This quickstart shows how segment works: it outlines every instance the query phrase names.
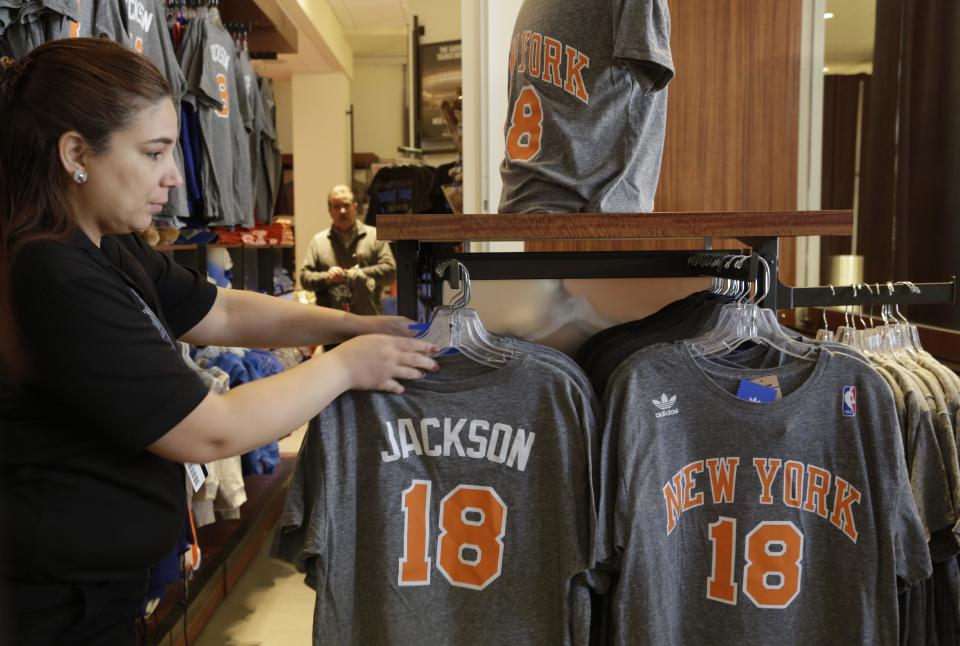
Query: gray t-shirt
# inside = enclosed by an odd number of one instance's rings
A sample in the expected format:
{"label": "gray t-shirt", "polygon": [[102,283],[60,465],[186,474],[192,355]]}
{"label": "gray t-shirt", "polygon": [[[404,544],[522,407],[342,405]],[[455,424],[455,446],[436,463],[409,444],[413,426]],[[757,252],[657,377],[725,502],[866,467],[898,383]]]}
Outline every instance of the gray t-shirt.
{"label": "gray t-shirt", "polygon": [[[179,113],[180,101],[186,91],[186,81],[181,70],[165,20],[165,12],[160,0],[126,0],[120,4],[123,11],[129,46],[147,57],[164,75],[171,87],[173,93],[174,103]],[[177,217],[188,218],[189,214],[185,186],[170,188],[168,202],[161,213],[161,219],[170,220]],[[174,151],[174,158],[182,176],[184,176],[184,166],[181,147],[178,141]]]}
{"label": "gray t-shirt", "polygon": [[266,222],[271,222],[274,216],[275,207],[280,188],[282,168],[282,161],[275,128],[276,106],[271,84],[269,79],[264,78],[259,80],[259,88],[261,103],[261,116],[260,163],[254,168],[257,175],[257,185],[263,189],[256,193],[255,211],[257,219]]}
{"label": "gray t-shirt", "polygon": [[241,114],[244,128],[235,130],[236,147],[246,147],[247,153],[237,158],[239,162],[235,168],[234,181],[235,191],[241,201],[241,213],[245,214],[245,224],[252,227],[254,223],[254,202],[257,191],[255,165],[259,155],[259,141],[257,113],[260,108],[259,90],[256,75],[253,70],[248,54],[239,50],[236,55],[236,81]]}
{"label": "gray t-shirt", "polygon": [[582,3],[559,0],[525,0],[516,22],[511,43],[508,112],[505,125],[506,155],[501,166],[503,185],[499,208],[502,213],[537,212],[651,212],[661,165],[667,105],[666,85],[674,74],[670,46],[670,17],[666,0],[590,0]]}
{"label": "gray t-shirt", "polygon": [[0,30],[0,55],[22,57],[34,48],[46,42],[68,38],[85,37],[103,37],[119,42],[126,42],[126,34],[119,3],[91,0],[35,0],[22,3],[19,8],[11,9],[6,18],[0,17],[0,23],[12,19],[6,29]]}
{"label": "gray t-shirt", "polygon": [[252,224],[252,197],[249,184],[239,190],[236,181],[239,176],[249,176],[249,149],[246,143],[246,132],[240,109],[236,69],[236,49],[229,32],[216,26],[208,18],[193,18],[189,24],[177,54],[187,83],[186,100],[195,104],[198,112],[202,143],[200,178],[202,186],[206,220],[212,224]]}
{"label": "gray t-shirt", "polygon": [[366,392],[347,392],[312,421],[301,451],[272,552],[307,572],[307,582],[317,590],[313,643],[368,646],[429,643],[434,645],[547,644],[587,644],[590,618],[589,594],[579,577],[592,566],[595,524],[589,445],[596,428],[589,428],[590,406],[567,376],[524,356],[497,370],[485,367],[457,354],[440,358],[441,372],[408,384],[403,396]]}
{"label": "gray t-shirt", "polygon": [[[778,643],[841,644],[895,644],[897,639],[897,577],[910,584],[930,575],[930,559],[907,473],[892,393],[880,376],[862,361],[835,352],[819,351],[816,362],[801,361],[770,369],[735,369],[693,359],[683,343],[653,347],[630,358],[629,369],[619,373],[607,392],[598,558],[620,568],[613,595],[613,643],[637,645]],[[784,398],[771,403],[753,403],[734,396],[740,381],[772,373],[778,377]]]}
{"label": "gray t-shirt", "polygon": [[[928,543],[935,533],[940,552],[944,551],[944,530],[951,531],[955,518],[948,472],[950,460],[942,451],[942,443],[938,436],[926,399],[917,391],[904,392],[895,375],[881,365],[871,363],[860,353],[847,345],[830,342],[815,342],[829,351],[847,355],[876,371],[891,389],[895,403],[911,488]],[[788,364],[793,358],[770,347],[758,345],[750,349],[711,359],[711,363],[742,368],[769,368]]]}

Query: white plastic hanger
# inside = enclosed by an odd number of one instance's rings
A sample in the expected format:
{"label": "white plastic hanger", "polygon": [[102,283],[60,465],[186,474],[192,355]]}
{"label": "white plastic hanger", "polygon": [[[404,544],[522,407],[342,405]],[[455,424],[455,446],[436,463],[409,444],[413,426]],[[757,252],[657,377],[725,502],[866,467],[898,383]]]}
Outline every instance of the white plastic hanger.
{"label": "white plastic hanger", "polygon": [[[816,341],[826,341],[830,342],[834,341],[834,333],[830,330],[826,311],[826,307],[822,308],[823,324],[823,328],[817,331]],[[830,284],[829,287],[832,295],[835,296],[836,294],[834,287]]]}
{"label": "white plastic hanger", "polygon": [[763,343],[781,352],[803,360],[815,360],[820,349],[811,344],[792,338],[786,334],[780,325],[773,310],[758,307],[770,291],[770,268],[766,261],[760,257],[764,270],[765,288],[762,296],[753,303],[744,303],[745,294],[738,302],[722,306],[716,325],[705,335],[685,342],[693,355],[702,357],[721,356],[728,354],[747,342]]}
{"label": "white plastic hanger", "polygon": [[[920,339],[919,332],[917,326],[910,323],[906,317],[900,313],[898,304],[894,305],[894,315],[902,321],[903,329],[905,336],[905,347],[907,352],[913,354],[918,354],[924,352]],[[894,284],[897,285],[905,285],[913,294],[920,294],[921,290],[913,283],[908,281],[901,281]]]}
{"label": "white plastic hanger", "polygon": [[465,356],[480,364],[495,368],[502,367],[519,354],[516,350],[506,347],[486,330],[475,310],[467,307],[471,298],[470,278],[467,269],[458,260],[449,260],[436,267],[437,275],[443,277],[448,269],[458,272],[463,290],[451,304],[435,308],[428,329],[419,338],[440,348],[435,357],[452,349],[457,350]]}

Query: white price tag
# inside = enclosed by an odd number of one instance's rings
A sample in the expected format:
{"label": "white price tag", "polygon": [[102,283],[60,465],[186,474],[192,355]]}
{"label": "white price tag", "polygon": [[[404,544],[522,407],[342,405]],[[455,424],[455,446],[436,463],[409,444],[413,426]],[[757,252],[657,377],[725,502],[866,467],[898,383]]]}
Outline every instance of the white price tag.
{"label": "white price tag", "polygon": [[195,492],[199,491],[205,481],[206,477],[203,469],[201,465],[189,463],[185,463],[185,467],[187,475]]}

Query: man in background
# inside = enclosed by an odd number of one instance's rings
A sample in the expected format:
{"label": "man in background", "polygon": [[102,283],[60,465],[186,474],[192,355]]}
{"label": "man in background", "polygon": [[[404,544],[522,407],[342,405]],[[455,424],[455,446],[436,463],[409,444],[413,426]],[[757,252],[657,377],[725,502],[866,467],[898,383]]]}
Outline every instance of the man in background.
{"label": "man in background", "polygon": [[397,265],[387,242],[377,240],[376,229],[357,220],[357,205],[352,192],[347,186],[337,185],[328,194],[328,206],[332,221],[332,226],[316,235],[310,244],[306,259],[301,269],[300,280],[302,287],[315,292],[317,305],[336,308],[362,315],[382,314],[382,293],[395,279]]}

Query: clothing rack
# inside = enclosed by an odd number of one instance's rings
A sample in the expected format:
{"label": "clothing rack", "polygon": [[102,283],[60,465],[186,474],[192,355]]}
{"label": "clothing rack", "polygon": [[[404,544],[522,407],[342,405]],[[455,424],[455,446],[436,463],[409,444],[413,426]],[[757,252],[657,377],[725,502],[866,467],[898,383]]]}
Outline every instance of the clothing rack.
{"label": "clothing rack", "polygon": [[224,28],[229,32],[237,34],[247,34],[253,29],[253,23],[249,22],[224,22]]}
{"label": "clothing rack", "polygon": [[204,8],[202,7],[213,8],[218,7],[219,3],[219,0],[166,0],[166,6],[171,9],[184,8]]}
{"label": "clothing rack", "polygon": [[[960,293],[955,276],[949,282],[916,284],[919,293],[897,283],[891,295],[882,283],[880,295],[860,288],[854,297],[853,287],[795,287],[783,285],[779,277],[779,239],[783,237],[852,234],[852,210],[826,211],[713,212],[592,214],[428,215],[382,215],[377,218],[378,238],[396,242],[398,269],[398,313],[416,320],[418,294],[423,293],[428,312],[436,304],[442,280],[432,271],[439,263],[455,258],[468,267],[474,280],[681,277],[716,276],[709,267],[692,264],[689,260],[705,251],[658,251],[506,252],[472,253],[459,250],[464,242],[536,240],[566,240],[704,239],[708,250],[713,238],[735,238],[751,248],[757,259],[762,258],[770,272],[770,289],[762,304],[770,309],[867,304],[956,304]],[[756,279],[758,268],[755,261],[739,269],[740,276],[725,275],[720,277],[739,279]],[[719,255],[741,254],[741,250],[712,252]]]}

